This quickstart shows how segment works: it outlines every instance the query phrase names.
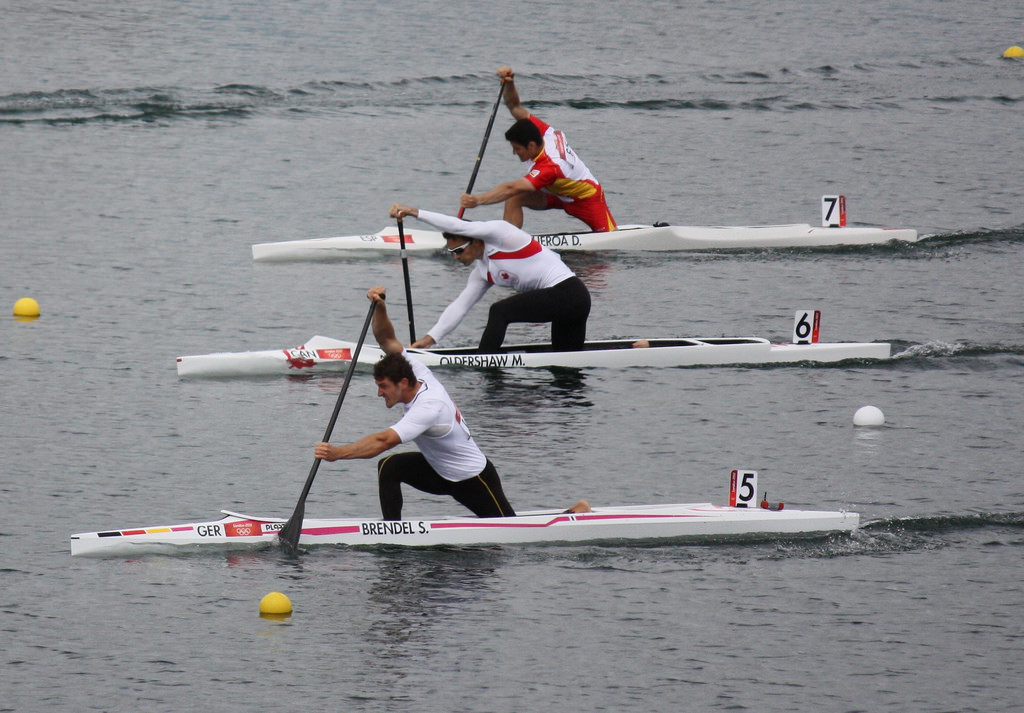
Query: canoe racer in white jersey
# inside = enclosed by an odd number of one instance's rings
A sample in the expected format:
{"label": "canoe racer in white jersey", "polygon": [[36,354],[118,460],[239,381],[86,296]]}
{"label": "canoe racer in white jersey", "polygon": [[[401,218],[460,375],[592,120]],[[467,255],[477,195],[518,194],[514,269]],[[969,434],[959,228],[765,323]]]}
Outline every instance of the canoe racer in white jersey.
{"label": "canoe racer in white jersey", "polygon": [[479,354],[499,353],[509,323],[551,323],[551,347],[553,351],[577,351],[583,348],[586,337],[586,325],[591,306],[590,294],[584,283],[562,260],[558,254],[534,240],[531,235],[504,220],[471,221],[395,203],[389,211],[394,219],[410,215],[441,230],[445,238],[448,252],[459,262],[468,266],[475,262],[466,286],[456,299],[450,303],[427,334],[411,345],[416,348],[430,348],[454,330],[468,312],[492,285],[512,288],[516,294],[491,304],[487,325],[478,345]]}
{"label": "canoe racer in white jersey", "polygon": [[402,403],[404,416],[388,429],[368,435],[356,442],[336,446],[322,441],[315,446],[315,457],[326,461],[373,458],[402,443],[413,441],[420,450],[389,455],[378,462],[378,484],[383,520],[400,520],[403,504],[401,485],[405,483],[421,491],[441,495],[450,495],[480,517],[507,517],[516,515],[504,494],[499,476],[493,464],[479,449],[461,413],[443,386],[421,362],[406,358],[404,346],[396,337],[384,303],[385,288],[375,286],[366,293],[369,299],[377,303],[372,320],[373,333],[385,356],[374,365],[374,379],[387,408]]}

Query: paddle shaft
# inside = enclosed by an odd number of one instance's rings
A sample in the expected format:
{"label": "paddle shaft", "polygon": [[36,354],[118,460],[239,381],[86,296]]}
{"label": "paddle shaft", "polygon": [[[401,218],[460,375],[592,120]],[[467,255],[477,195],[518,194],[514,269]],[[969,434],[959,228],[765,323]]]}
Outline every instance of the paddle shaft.
{"label": "paddle shaft", "polygon": [[410,345],[416,342],[412,300],[411,297],[411,288],[410,277],[402,217],[398,216],[397,221],[400,243],[400,250],[403,269],[410,335]]}
{"label": "paddle shaft", "polygon": [[[500,84],[499,93],[488,122],[485,132],[474,166],[466,191],[466,193],[471,193],[474,186],[493,124],[502,99],[505,86],[505,82],[503,80]],[[462,219],[465,209],[463,206],[458,213],[458,217]]]}
{"label": "paddle shaft", "polygon": [[[282,528],[278,534],[279,539],[291,554],[297,553],[302,524],[304,519],[304,512],[305,502],[318,470],[321,459],[315,458],[295,509],[291,517]],[[350,364],[330,420],[322,440],[329,441],[356,366],[358,358],[373,316],[376,306],[376,302],[371,302],[364,324],[354,351],[351,356]]]}

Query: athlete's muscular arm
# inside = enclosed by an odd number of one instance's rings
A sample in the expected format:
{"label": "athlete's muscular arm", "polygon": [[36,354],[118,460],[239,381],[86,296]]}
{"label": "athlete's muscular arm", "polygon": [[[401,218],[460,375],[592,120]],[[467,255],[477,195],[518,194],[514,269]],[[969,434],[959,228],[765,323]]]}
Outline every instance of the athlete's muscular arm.
{"label": "athlete's muscular arm", "polygon": [[388,317],[384,300],[385,294],[385,289],[381,287],[375,287],[368,290],[367,297],[377,304],[372,318],[372,330],[379,345],[385,353],[402,353],[404,346],[396,337],[393,325]]}
{"label": "athlete's muscular arm", "polygon": [[315,448],[315,457],[322,460],[333,461],[340,459],[361,459],[372,458],[398,445],[402,441],[394,430],[389,428],[384,431],[368,435],[356,442],[345,445],[334,446],[326,442],[319,442]]}
{"label": "athlete's muscular arm", "polygon": [[531,114],[522,104],[517,90],[514,83],[514,73],[511,67],[507,66],[503,66],[498,69],[497,73],[505,85],[503,95],[505,103],[513,117],[518,120],[521,119],[529,118]]}
{"label": "athlete's muscular arm", "polygon": [[535,189],[532,183],[524,177],[512,181],[500,184],[494,188],[475,196],[467,193],[462,193],[460,203],[463,208],[472,208],[482,205],[488,205],[501,202],[516,195],[533,192]]}

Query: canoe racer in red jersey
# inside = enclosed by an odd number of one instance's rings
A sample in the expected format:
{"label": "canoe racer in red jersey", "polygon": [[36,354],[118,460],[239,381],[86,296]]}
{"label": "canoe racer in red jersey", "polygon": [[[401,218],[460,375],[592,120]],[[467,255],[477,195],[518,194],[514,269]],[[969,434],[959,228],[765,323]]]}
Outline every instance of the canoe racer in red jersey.
{"label": "canoe racer in red jersey", "polygon": [[534,116],[522,105],[514,81],[514,73],[510,67],[504,66],[498,69],[498,75],[505,84],[503,96],[506,104],[516,121],[504,136],[512,146],[513,153],[523,162],[532,161],[531,168],[525,176],[476,195],[465,193],[461,195],[461,206],[465,209],[504,201],[504,220],[521,229],[523,222],[523,207],[537,210],[560,209],[586,223],[595,233],[616,230],[616,224],[607,205],[602,187],[580,158],[567,143],[564,134]]}

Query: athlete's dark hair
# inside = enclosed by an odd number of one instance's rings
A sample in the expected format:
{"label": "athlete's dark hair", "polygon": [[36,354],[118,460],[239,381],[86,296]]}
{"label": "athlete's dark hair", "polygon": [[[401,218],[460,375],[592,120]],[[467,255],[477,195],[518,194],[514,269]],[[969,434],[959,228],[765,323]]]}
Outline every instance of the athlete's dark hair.
{"label": "athlete's dark hair", "polygon": [[507,141],[515,143],[525,147],[532,141],[539,146],[543,144],[543,138],[537,126],[528,118],[524,118],[516,121],[505,133],[505,137]]}
{"label": "athlete's dark hair", "polygon": [[396,385],[403,379],[407,379],[408,385],[416,385],[417,379],[411,365],[405,357],[400,353],[389,353],[374,364],[373,371],[373,376],[376,381],[386,378]]}

